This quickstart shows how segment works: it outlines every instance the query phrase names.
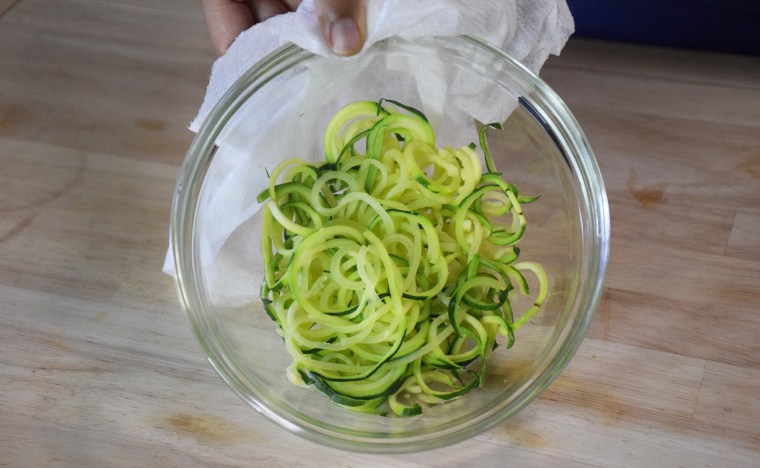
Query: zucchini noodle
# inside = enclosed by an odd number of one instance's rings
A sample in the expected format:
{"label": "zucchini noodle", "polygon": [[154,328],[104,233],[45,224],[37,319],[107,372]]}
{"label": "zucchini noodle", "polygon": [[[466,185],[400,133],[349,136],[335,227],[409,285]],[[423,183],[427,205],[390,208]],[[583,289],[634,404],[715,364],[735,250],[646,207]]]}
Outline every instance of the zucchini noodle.
{"label": "zucchini noodle", "polygon": [[[257,197],[262,204],[262,255],[265,262],[265,278],[260,291],[265,311],[275,322],[293,361],[287,370],[288,379],[300,386],[313,385],[340,406],[369,413],[408,416],[421,414],[424,407],[455,399],[484,384],[487,359],[501,335],[510,349],[515,341],[515,332],[536,313],[547,295],[547,277],[538,262],[518,261],[520,252],[516,245],[526,232],[526,219],[521,206],[537,199],[523,196],[497,172],[485,140],[485,126],[480,133],[481,159],[474,144],[457,148],[436,148],[434,131],[422,112],[393,100],[355,102],[341,109],[328,124],[324,138],[325,163],[318,165],[299,159],[286,159],[271,172],[269,187]],[[517,296],[525,296],[530,307],[518,313],[511,305]],[[526,275],[531,275],[539,288],[532,292]]]}

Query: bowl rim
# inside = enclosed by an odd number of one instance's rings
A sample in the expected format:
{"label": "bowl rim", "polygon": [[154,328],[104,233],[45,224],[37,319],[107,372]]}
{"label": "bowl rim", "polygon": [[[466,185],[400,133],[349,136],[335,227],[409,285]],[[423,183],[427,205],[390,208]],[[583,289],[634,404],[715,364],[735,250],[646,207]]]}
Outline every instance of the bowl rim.
{"label": "bowl rim", "polygon": [[[583,247],[598,254],[589,256],[586,276],[594,281],[584,281],[578,294],[582,301],[578,307],[580,311],[565,337],[560,348],[536,379],[527,386],[516,404],[497,408],[464,427],[459,425],[431,436],[427,434],[403,438],[352,435],[350,431],[335,434],[305,421],[292,421],[275,409],[259,395],[255,397],[250,394],[238,372],[223,351],[226,346],[218,338],[213,325],[205,322],[198,311],[208,304],[200,292],[204,288],[197,272],[197,256],[193,233],[197,208],[193,201],[198,199],[203,180],[216,151],[215,141],[229,117],[233,116],[249,97],[278,74],[278,67],[294,65],[316,55],[293,44],[287,44],[271,53],[245,72],[227,91],[206,118],[190,146],[181,167],[171,207],[170,240],[175,276],[175,284],[180,304],[189,320],[197,341],[215,371],[245,402],[279,425],[309,440],[345,450],[381,453],[401,453],[431,449],[463,441],[489,429],[517,413],[531,402],[556,379],[575,354],[588,330],[601,298],[609,255],[610,222],[608,201],[600,170],[585,134],[565,103],[542,79],[502,50],[473,35],[463,35],[437,39],[459,41],[481,48],[517,71],[529,80],[535,91],[526,98],[529,112],[547,130],[550,123],[561,132],[571,147],[571,156],[565,155],[567,163],[575,166],[573,172],[577,174],[586,205],[588,227],[581,225]],[[397,40],[390,38],[380,42]]]}

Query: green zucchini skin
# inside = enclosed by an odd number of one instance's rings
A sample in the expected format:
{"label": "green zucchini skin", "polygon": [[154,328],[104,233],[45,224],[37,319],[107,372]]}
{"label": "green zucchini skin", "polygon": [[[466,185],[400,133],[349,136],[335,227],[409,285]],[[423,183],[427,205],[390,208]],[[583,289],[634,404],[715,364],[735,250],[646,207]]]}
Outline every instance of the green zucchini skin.
{"label": "green zucchini skin", "polygon": [[[286,159],[271,172],[269,187],[256,198],[262,205],[261,253],[265,263],[265,278],[259,292],[265,312],[275,323],[293,361],[286,371],[290,380],[299,385],[315,387],[341,408],[372,414],[411,417],[422,415],[426,408],[459,398],[485,382],[488,357],[503,339],[508,350],[516,343],[516,331],[539,311],[548,293],[548,278],[538,263],[521,260],[518,243],[526,233],[527,224],[523,206],[539,198],[524,196],[497,171],[486,141],[486,128],[501,129],[500,124],[489,124],[478,133],[483,157],[476,153],[476,144],[453,148],[436,148],[434,130],[423,113],[396,100],[354,102],[340,110],[328,124],[324,136],[324,164],[317,165],[301,159]],[[518,295],[533,299],[527,310],[514,311],[513,302]]]}

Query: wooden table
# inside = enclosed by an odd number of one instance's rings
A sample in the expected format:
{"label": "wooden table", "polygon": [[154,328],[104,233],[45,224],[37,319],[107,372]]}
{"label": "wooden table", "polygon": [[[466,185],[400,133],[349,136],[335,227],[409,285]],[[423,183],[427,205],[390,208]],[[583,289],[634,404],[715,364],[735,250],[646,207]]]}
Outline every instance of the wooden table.
{"label": "wooden table", "polygon": [[21,0],[0,18],[0,466],[144,466],[230,465],[249,466],[760,466],[760,58],[723,55],[571,40],[561,57],[549,60],[541,75],[565,98],[585,129],[597,155],[608,188],[612,222],[611,264],[601,307],[587,340],[564,373],[539,399],[513,419],[469,441],[444,449],[400,456],[365,455],[321,447],[289,433],[245,406],[205,362],[177,302],[172,281],[160,271],[167,243],[169,207],[178,169],[192,135],[186,128],[201,102],[213,57],[197,1]]}

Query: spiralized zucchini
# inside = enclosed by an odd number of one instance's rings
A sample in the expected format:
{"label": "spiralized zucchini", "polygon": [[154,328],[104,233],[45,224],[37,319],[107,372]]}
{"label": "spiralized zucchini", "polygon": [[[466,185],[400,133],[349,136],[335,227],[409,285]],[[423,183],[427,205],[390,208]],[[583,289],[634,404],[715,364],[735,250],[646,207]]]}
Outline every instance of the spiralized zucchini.
{"label": "spiralized zucchini", "polygon": [[[301,386],[314,385],[338,405],[358,411],[405,416],[419,415],[425,407],[458,398],[484,382],[487,359],[501,334],[508,349],[515,343],[515,332],[539,309],[547,293],[547,278],[539,263],[519,260],[518,243],[527,228],[522,205],[536,199],[523,196],[496,171],[485,140],[485,126],[479,135],[486,171],[474,144],[457,148],[436,148],[434,131],[422,112],[392,100],[353,102],[337,113],[327,127],[324,139],[325,163],[318,166],[301,159],[286,159],[271,172],[269,188],[258,196],[263,205],[262,252],[266,267],[260,295],[266,311],[275,322],[293,361],[286,371],[290,381]],[[528,296],[532,305],[519,313],[511,308],[516,295]],[[538,291],[531,291],[526,274],[535,276]]]}

